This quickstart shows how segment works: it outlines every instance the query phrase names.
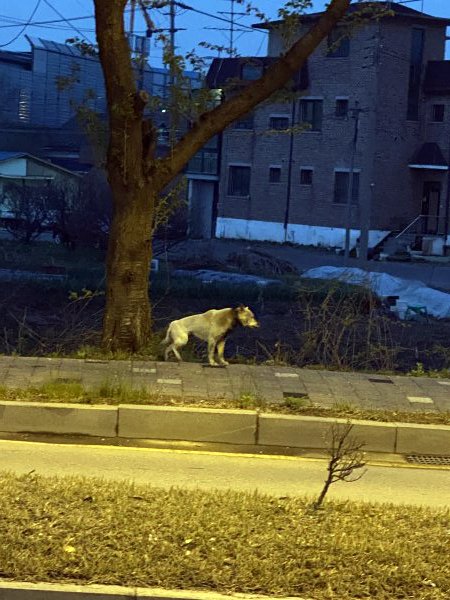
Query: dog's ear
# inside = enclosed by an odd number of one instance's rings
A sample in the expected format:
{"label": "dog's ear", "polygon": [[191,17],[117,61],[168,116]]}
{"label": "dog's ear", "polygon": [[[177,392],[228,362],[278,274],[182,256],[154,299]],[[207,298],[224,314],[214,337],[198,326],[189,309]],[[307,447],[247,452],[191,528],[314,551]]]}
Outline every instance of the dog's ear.
{"label": "dog's ear", "polygon": [[235,308],[235,310],[239,312],[246,309],[245,308],[245,307],[242,303],[238,305]]}

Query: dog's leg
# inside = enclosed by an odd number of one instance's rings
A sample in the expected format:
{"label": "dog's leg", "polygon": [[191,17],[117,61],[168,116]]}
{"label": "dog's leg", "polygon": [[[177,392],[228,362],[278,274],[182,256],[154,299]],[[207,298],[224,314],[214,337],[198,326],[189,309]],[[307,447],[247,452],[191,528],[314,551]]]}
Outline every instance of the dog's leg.
{"label": "dog's leg", "polygon": [[219,364],[215,361],[214,357],[216,348],[216,343],[217,343],[215,338],[210,337],[208,340],[208,356],[209,364],[212,366],[216,366]]}
{"label": "dog's leg", "polygon": [[224,358],[225,339],[221,339],[217,344],[217,353],[220,365],[227,365],[229,364]]}
{"label": "dog's leg", "polygon": [[178,361],[182,362],[182,358],[178,350],[187,344],[189,335],[183,331],[172,332],[172,343],[166,348],[165,353],[165,360],[167,360],[168,356],[171,351],[173,352]]}

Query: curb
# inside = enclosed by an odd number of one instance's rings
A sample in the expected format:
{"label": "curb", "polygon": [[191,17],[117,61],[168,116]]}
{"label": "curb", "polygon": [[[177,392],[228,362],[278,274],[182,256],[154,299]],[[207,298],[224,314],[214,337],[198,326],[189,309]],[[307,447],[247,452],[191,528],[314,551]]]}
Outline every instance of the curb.
{"label": "curb", "polygon": [[[187,590],[171,590],[159,588],[141,588],[106,585],[85,585],[50,583],[36,583],[0,581],[0,600],[134,600],[139,598],[157,600],[270,600],[271,596],[243,594],[223,594],[214,592]],[[277,597],[277,600],[308,600],[307,598],[295,597]]]}
{"label": "curb", "polygon": [[[316,449],[325,449],[329,446],[325,436],[333,423],[348,423],[347,419],[340,418],[271,414],[248,410],[208,409],[204,408],[130,405],[106,406],[90,406],[70,404],[0,401],[0,432],[84,435],[93,437],[173,440]],[[353,435],[365,443],[364,450],[396,454],[419,454],[450,455],[450,425],[438,425],[350,420],[354,425]]]}

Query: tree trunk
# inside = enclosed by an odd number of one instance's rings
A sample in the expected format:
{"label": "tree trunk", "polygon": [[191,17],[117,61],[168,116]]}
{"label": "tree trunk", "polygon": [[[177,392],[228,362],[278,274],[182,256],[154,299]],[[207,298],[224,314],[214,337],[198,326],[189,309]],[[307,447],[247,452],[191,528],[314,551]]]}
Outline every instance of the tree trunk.
{"label": "tree trunk", "polygon": [[106,271],[107,282],[106,291],[106,308],[104,317],[102,342],[105,349],[113,351],[121,349],[136,351],[144,346],[149,339],[151,327],[151,311],[149,299],[149,268],[152,255],[151,235],[154,206],[154,195],[149,189],[149,185],[145,184],[138,190],[127,190],[111,181],[114,203],[114,209],[108,244]]}

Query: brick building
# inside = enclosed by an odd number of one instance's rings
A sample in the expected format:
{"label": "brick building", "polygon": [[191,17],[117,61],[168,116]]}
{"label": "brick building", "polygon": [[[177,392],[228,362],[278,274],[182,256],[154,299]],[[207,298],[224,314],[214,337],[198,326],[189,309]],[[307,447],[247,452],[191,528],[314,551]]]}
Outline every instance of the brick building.
{"label": "brick building", "polygon": [[[445,61],[446,28],[450,20],[434,17],[392,2],[386,2],[394,13],[354,29],[349,37],[342,37],[346,32],[341,25],[313,53],[294,82],[295,97],[281,103],[263,103],[254,113],[235,123],[222,134],[221,169],[215,227],[215,236],[343,247],[346,224],[351,221],[351,240],[354,245],[362,227],[369,228],[369,246],[373,247],[388,236],[399,236],[423,246],[425,238],[439,253],[450,240],[449,220],[450,102],[450,61]],[[208,74],[210,87],[224,88],[231,79],[240,79],[242,83],[260,76],[264,69],[284,48],[278,23],[270,23],[268,58],[215,59]],[[308,29],[319,14],[309,14],[302,18],[299,35]],[[348,206],[350,173],[353,172],[350,211]],[[350,7],[355,10],[368,4],[360,3]],[[356,119],[358,126],[355,144]]]}

